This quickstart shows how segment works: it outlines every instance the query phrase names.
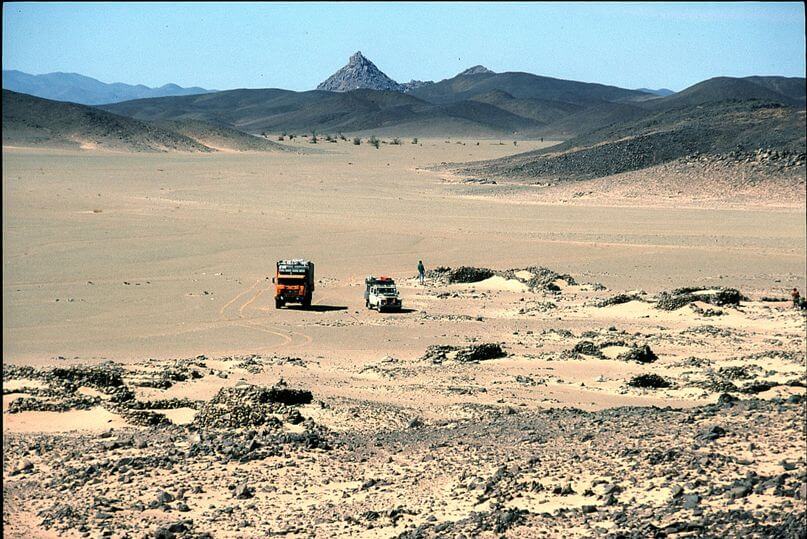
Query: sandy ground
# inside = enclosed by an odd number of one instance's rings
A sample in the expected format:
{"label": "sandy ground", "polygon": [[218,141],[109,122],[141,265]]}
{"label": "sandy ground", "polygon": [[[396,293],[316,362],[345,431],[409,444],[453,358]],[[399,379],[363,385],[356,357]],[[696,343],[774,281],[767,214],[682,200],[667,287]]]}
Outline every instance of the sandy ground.
{"label": "sandy ground", "polygon": [[[467,198],[461,186],[444,182],[440,174],[417,169],[434,163],[496,157],[541,144],[522,142],[517,148],[490,141],[457,143],[431,140],[411,145],[318,144],[331,153],[319,155],[270,154],[142,155],[13,150],[4,152],[3,347],[5,361],[49,362],[55,357],[129,360],[260,352],[283,348],[378,355],[377,335],[364,327],[311,332],[312,343],[294,333],[303,319],[336,317],[273,310],[268,280],[276,259],[300,255],[316,261],[319,283],[314,302],[322,306],[348,307],[341,316],[361,316],[361,281],[366,274],[388,274],[400,279],[413,276],[419,258],[429,267],[473,265],[503,269],[538,264],[616,289],[642,288],[649,292],[694,284],[732,285],[750,293],[780,295],[805,284],[805,209],[710,209],[595,207],[502,202],[494,198]],[[416,332],[388,332],[389,351],[418,348],[417,339],[429,342],[436,332],[419,324]],[[256,329],[255,324],[281,327]]]}
{"label": "sandy ground", "polygon": [[[319,154],[147,155],[3,148],[3,364],[37,368],[3,378],[4,478],[10,481],[3,518],[16,535],[133,536],[182,516],[217,537],[300,536],[395,536],[422,528],[423,536],[553,536],[560,529],[577,538],[621,528],[640,538],[649,533],[637,523],[671,524],[650,515],[680,507],[669,470],[634,478],[626,443],[648,451],[671,447],[715,422],[728,426],[729,437],[779,451],[766,460],[746,445],[722,445],[708,494],[691,462],[675,464],[694,474],[684,488],[706,500],[707,530],[737,530],[714,493],[730,492],[747,468],[726,463],[753,460],[760,485],[783,472],[781,461],[798,463],[773,498],[751,499],[772,522],[783,522],[792,510],[796,473],[804,473],[805,318],[785,301],[771,301],[807,284],[805,206],[751,197],[725,205],[659,196],[622,204],[618,197],[569,197],[547,203],[521,191],[466,184],[425,167],[441,163],[493,158],[538,147],[540,143],[501,144],[491,141],[429,139],[417,145],[318,144]],[[161,481],[155,471],[188,448],[198,408],[222,390],[244,382],[269,387],[280,379],[313,392],[315,400],[298,411],[325,430],[332,451],[285,449],[267,459],[239,465],[213,451],[175,465],[175,481]],[[43,374],[53,367],[99,364],[106,359],[120,363],[138,401],[158,401],[150,408],[175,424],[165,428],[141,428],[111,405],[104,385],[64,386]],[[559,292],[528,288],[523,281],[496,276],[477,283],[447,285],[431,279],[422,287],[414,279],[419,258],[429,267],[470,265],[503,270],[539,265],[573,277],[577,284],[558,280]],[[271,278],[277,258],[306,257],[317,263],[313,309],[274,309]],[[702,301],[670,312],[656,308],[658,292],[691,285],[737,288],[749,298],[711,317]],[[405,309],[384,315],[363,308],[363,278],[369,274],[389,274],[398,282]],[[502,344],[506,357],[479,362],[433,362],[422,357],[431,344],[466,346],[486,342]],[[73,482],[56,463],[103,469],[110,457],[146,455],[156,468]],[[173,502],[133,512],[128,505],[194,480],[204,486],[186,512]],[[74,397],[71,411],[10,411],[16,399],[60,400]],[[233,476],[259,483],[253,504],[221,512],[232,500]],[[187,365],[195,360],[199,376],[156,389],[141,381]],[[56,483],[90,506],[74,506],[90,515],[80,522],[52,504]],[[603,483],[619,483],[619,503],[639,508],[627,521],[606,511],[608,495],[597,490]],[[672,383],[667,389],[637,388],[627,382],[641,374],[658,374]],[[659,359],[649,365],[620,359],[620,354],[648,344]],[[97,436],[112,428],[130,442],[109,453]],[[716,403],[726,390],[750,401],[735,410]],[[600,308],[597,303],[623,292],[637,293],[637,300]],[[601,347],[601,357],[573,352],[586,339]],[[591,429],[594,441],[582,448],[569,443]],[[139,435],[149,439],[139,454],[128,448]],[[535,520],[540,515],[567,513],[572,520]],[[282,432],[300,434],[304,427],[289,421]],[[520,432],[539,445],[519,447]],[[379,492],[365,484],[370,479],[382,480]],[[510,485],[493,491],[482,485],[492,482]],[[570,491],[553,487],[579,481]]]}

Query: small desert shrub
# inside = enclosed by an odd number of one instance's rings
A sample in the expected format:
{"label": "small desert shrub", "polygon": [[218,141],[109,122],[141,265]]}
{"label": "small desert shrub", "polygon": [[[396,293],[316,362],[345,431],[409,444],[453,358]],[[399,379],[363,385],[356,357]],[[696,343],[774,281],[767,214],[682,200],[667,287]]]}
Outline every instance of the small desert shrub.
{"label": "small desert shrub", "polygon": [[412,139],[412,144],[413,144],[417,145],[418,143],[418,137],[417,139],[416,137]]}
{"label": "small desert shrub", "polygon": [[378,138],[374,136],[371,136],[368,140],[369,143],[377,149],[379,148],[380,142]]}
{"label": "small desert shrub", "polygon": [[325,140],[328,142],[336,142],[336,141],[331,135],[327,135]]}
{"label": "small desert shrub", "polygon": [[358,137],[354,137],[353,140],[353,144],[356,145],[360,145],[361,143],[361,139]]}
{"label": "small desert shrub", "polygon": [[318,141],[316,134],[316,131],[312,131],[312,136],[310,142],[311,143],[317,143]]}
{"label": "small desert shrub", "polygon": [[400,145],[400,139],[396,137],[395,139],[394,137],[391,143],[391,144],[396,145]]}
{"label": "small desert shrub", "polygon": [[280,141],[284,141],[285,139],[286,138],[282,135],[278,136],[277,140]]}
{"label": "small desert shrub", "polygon": [[347,139],[341,132],[337,134],[340,140],[346,141]]}

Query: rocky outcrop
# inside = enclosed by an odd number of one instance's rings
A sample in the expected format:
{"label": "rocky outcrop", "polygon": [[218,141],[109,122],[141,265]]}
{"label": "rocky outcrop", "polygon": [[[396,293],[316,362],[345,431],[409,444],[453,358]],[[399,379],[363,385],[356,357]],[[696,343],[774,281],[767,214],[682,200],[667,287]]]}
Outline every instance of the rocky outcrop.
{"label": "rocky outcrop", "polygon": [[357,52],[349,58],[349,63],[317,86],[317,90],[322,90],[336,92],[346,92],[359,89],[366,89],[403,92],[405,87],[390,78],[380,70],[369,60],[363,56],[361,52]]}
{"label": "rocky outcrop", "polygon": [[495,72],[481,65],[476,65],[461,72],[457,76],[473,75],[484,74],[494,74]]}

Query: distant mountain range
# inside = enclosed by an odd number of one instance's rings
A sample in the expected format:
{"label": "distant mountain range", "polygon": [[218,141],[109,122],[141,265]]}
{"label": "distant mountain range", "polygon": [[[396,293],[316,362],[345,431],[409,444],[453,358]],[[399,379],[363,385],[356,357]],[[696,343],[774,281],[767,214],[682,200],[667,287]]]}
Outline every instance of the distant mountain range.
{"label": "distant mountain range", "polygon": [[673,94],[669,90],[627,89],[606,85],[558,79],[520,72],[497,73],[478,65],[439,82],[415,81],[402,84],[390,78],[359,52],[342,68],[318,86],[317,90],[298,92],[280,89],[243,89],[136,99],[78,109],[3,90],[4,109],[11,105],[12,114],[3,116],[3,143],[64,144],[159,150],[208,151],[215,148],[282,149],[266,140],[246,134],[319,132],[325,134],[433,137],[451,136],[525,139],[542,137],[567,141],[547,151],[514,157],[480,170],[511,175],[575,174],[581,177],[632,170],[697,152],[721,152],[767,147],[791,153],[804,153],[805,103],[805,78],[776,77],[712,78]]}
{"label": "distant mountain range", "polygon": [[387,76],[358,51],[348,63],[312,91],[299,92],[277,89],[254,90],[250,89],[232,90],[200,95],[135,100],[102,106],[110,112],[143,120],[191,119],[226,125],[252,133],[314,130],[329,132],[392,134],[401,136],[456,135],[497,136],[568,136],[568,123],[555,128],[554,124],[587,109],[597,109],[593,127],[590,121],[579,121],[573,126],[576,131],[598,126],[639,110],[638,103],[656,98],[654,94],[597,84],[568,81],[524,73],[496,73],[482,66],[474,66],[451,78],[438,82],[413,82],[400,84]]}
{"label": "distant mountain range", "polygon": [[110,112],[143,120],[201,120],[253,133],[290,131],[303,132],[308,131],[358,133],[399,136],[426,136],[553,137],[565,139],[610,125],[634,121],[662,109],[730,99],[759,99],[795,106],[804,104],[804,79],[788,79],[781,77],[718,78],[703,82],[681,92],[663,96],[653,93],[599,84],[564,80],[519,72],[496,73],[481,66],[475,66],[451,78],[440,81],[402,85],[388,77],[360,53],[355,53],[345,66],[321,84],[318,90],[300,92],[278,89],[240,89],[197,95],[135,100],[101,106]]}
{"label": "distant mountain range", "polygon": [[666,88],[656,89],[643,88],[639,88],[638,91],[664,97],[675,93],[674,91]]}
{"label": "distant mountain range", "polygon": [[183,95],[190,95],[207,93],[213,91],[198,87],[184,88],[174,84],[167,84],[158,88],[151,88],[144,85],[132,85],[121,83],[104,83],[93,78],[74,73],[63,73],[59,72],[40,75],[33,75],[15,70],[2,70],[2,88],[47,99],[90,105],[108,104],[135,99]]}

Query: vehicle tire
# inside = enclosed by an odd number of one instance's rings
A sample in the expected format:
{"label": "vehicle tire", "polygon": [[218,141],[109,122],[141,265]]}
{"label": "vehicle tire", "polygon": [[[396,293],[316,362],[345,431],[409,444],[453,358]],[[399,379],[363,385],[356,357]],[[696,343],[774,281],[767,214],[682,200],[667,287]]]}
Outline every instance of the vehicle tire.
{"label": "vehicle tire", "polygon": [[306,295],[303,299],[303,300],[302,304],[304,308],[308,309],[311,305],[312,300],[312,296],[310,295]]}
{"label": "vehicle tire", "polygon": [[365,302],[365,306],[367,309],[371,309],[371,307],[368,299],[366,299]]}
{"label": "vehicle tire", "polygon": [[284,304],[282,300],[278,299],[275,299],[275,303],[276,309],[278,309],[282,308]]}

